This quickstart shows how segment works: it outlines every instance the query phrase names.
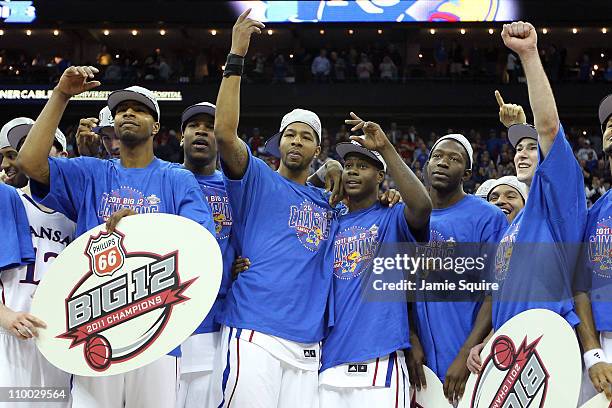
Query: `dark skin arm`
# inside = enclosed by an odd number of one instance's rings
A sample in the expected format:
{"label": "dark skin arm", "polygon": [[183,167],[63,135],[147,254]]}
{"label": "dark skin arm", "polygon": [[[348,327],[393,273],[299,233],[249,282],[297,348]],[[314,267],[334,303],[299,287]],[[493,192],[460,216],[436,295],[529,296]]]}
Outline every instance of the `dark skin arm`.
{"label": "dark skin arm", "polygon": [[[410,340],[411,348],[405,351],[405,358],[407,367],[409,374],[409,381],[412,387],[416,387],[419,391],[423,388],[427,388],[427,385],[423,367],[426,363],[425,354],[417,334],[417,329],[414,324],[416,321],[416,313],[409,306],[410,323]],[[414,304],[408,304],[410,306],[414,306]]]}
{"label": "dark skin arm", "polygon": [[48,156],[53,144],[55,133],[65,109],[71,97],[85,91],[90,90],[100,85],[100,82],[92,80],[98,71],[96,67],[82,66],[72,66],[65,70],[61,77],[50,98],[36,120],[19,152],[17,166],[30,178],[44,185],[50,185],[50,172],[48,160]]}
{"label": "dark skin arm", "polygon": [[492,326],[492,306],[491,297],[487,296],[483,302],[481,307],[477,315],[474,327],[450,367],[448,368],[443,386],[443,390],[446,398],[452,403],[459,400],[463,395],[466,383],[470,373],[466,364],[471,349],[482,342],[485,337],[491,332]]}
{"label": "dark skin arm", "polygon": [[325,176],[325,180],[321,179],[320,174],[314,173],[308,177],[307,182],[308,182],[317,187],[322,188],[331,193],[329,202],[332,207],[339,203],[344,197],[344,192],[342,182],[342,173],[343,169],[341,164],[335,160],[328,160],[324,165],[326,173]]}
{"label": "dark skin arm", "polygon": [[387,164],[387,171],[395,183],[405,204],[405,216],[407,224],[416,236],[424,236],[429,224],[429,217],[432,210],[432,203],[426,189],[409,167],[405,163],[382,129],[377,123],[364,121],[351,111],[352,119],[344,121],[347,124],[353,126],[352,131],[360,130],[364,131],[365,139],[351,135],[350,140],[356,141],[369,150],[374,150],[379,152]]}
{"label": "dark skin arm", "polygon": [[[243,177],[248,164],[248,151],[246,146],[239,138],[237,133],[240,111],[240,90],[241,76],[229,76],[222,79],[216,103],[216,110],[214,128],[214,133],[227,176],[232,179],[239,179]],[[264,26],[261,22],[247,18],[251,10],[249,9],[238,17],[232,31],[232,40],[231,53],[244,57],[247,53],[252,33],[261,34],[261,30]]]}

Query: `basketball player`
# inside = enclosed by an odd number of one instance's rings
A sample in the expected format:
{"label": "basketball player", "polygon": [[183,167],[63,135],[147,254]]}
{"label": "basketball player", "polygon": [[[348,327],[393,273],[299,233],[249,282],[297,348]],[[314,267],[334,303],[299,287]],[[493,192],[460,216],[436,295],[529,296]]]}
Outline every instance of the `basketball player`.
{"label": "basketball player", "polygon": [[518,214],[524,207],[528,193],[528,189],[526,185],[518,180],[517,176],[504,176],[495,180],[494,180],[490,187],[490,189],[486,198],[488,202],[499,207],[506,216],[509,224],[511,223]]}
{"label": "basketball player", "polygon": [[101,141],[108,158],[120,159],[120,141],[114,130],[114,120],[109,108],[106,105],[99,113],[99,118],[84,118],[80,120],[76,135],[76,140],[79,153],[82,156],[98,157],[100,151],[100,141]]}
{"label": "basketball player", "polygon": [[182,343],[181,376],[177,408],[201,407],[208,397],[215,353],[220,343],[220,325],[213,320],[220,309],[231,284],[231,266],[236,256],[236,252],[230,240],[233,218],[223,179],[222,173],[216,169],[217,159],[217,146],[214,134],[215,105],[207,102],[202,102],[185,108],[181,117],[182,145],[184,153],[184,162],[183,167],[193,173],[211,209],[215,225],[216,238],[221,249],[224,265],[221,285],[217,299],[208,315],[192,336]]}
{"label": "basketball player", "polygon": [[[449,256],[469,256],[475,258],[484,256],[490,245],[498,242],[507,227],[507,221],[502,211],[484,200],[464,192],[462,184],[472,176],[473,154],[470,142],[461,134],[450,134],[440,138],[433,146],[426,167],[426,171],[430,185],[429,191],[433,206],[430,221],[430,242],[420,249],[426,257],[445,258]],[[435,295],[422,291],[415,305],[417,319],[416,324],[417,330],[411,330],[411,342],[416,351],[423,350],[426,364],[442,380],[445,397],[452,403],[456,403],[463,394],[469,373],[466,367],[466,362],[470,349],[481,342],[491,330],[490,310],[490,297],[451,302],[435,299]],[[407,361],[412,384],[419,388],[423,385],[419,373],[424,362],[410,351]],[[456,243],[464,243],[463,248]]]}
{"label": "basketball player", "polygon": [[[44,322],[29,313],[33,296],[38,284],[56,257],[74,238],[75,224],[62,214],[49,209],[35,202],[30,195],[28,179],[16,166],[17,155],[34,121],[28,118],[16,118],[7,123],[0,131],[0,147],[1,167],[9,177],[6,182],[16,188],[27,217],[28,229],[31,234],[30,241],[34,248],[35,262],[26,266],[20,266],[0,272],[0,289],[1,293],[0,314],[0,366],[5,367],[0,372],[0,382],[2,386],[25,387],[60,387],[68,389],[70,376],[49,363],[37,349],[32,338],[37,335],[37,328],[45,326]],[[49,157],[66,157],[66,139],[57,128]],[[69,395],[65,395],[65,402],[51,404],[55,406],[69,406]],[[27,404],[23,406],[43,406],[38,403]],[[0,406],[9,406],[4,404],[0,402]]]}
{"label": "basketball player", "polygon": [[[364,137],[351,137],[352,141],[338,144],[335,149],[344,162],[343,179],[348,213],[340,217],[338,231],[334,240],[333,290],[335,324],[323,342],[321,371],[319,377],[320,407],[384,407],[403,406],[408,403],[408,374],[405,366],[403,349],[410,348],[409,337],[408,312],[405,301],[379,301],[362,299],[362,289],[381,277],[373,274],[370,267],[380,245],[428,240],[431,202],[425,188],[403,161],[378,124],[364,121],[351,112],[352,119],[345,122],[356,130],[363,129]],[[379,202],[379,188],[387,171],[393,179],[405,201],[392,207],[384,206]]]}
{"label": "basketball player", "polygon": [[[196,221],[214,234],[214,227],[210,211],[192,174],[154,157],[152,141],[159,128],[160,111],[154,94],[145,88],[133,87],[111,93],[108,99],[108,106],[114,116],[115,130],[121,141],[120,159],[103,160],[87,157],[71,159],[47,159],[41,152],[49,150],[52,142],[51,136],[72,96],[99,86],[100,82],[93,80],[96,67],[69,67],[64,73],[27,137],[18,157],[18,166],[32,179],[32,192],[43,204],[63,213],[76,223],[77,236],[110,219],[112,214],[118,212],[150,213],[161,212],[184,216]],[[173,407],[176,401],[179,347],[170,354],[149,365],[125,374],[101,378],[75,376],[72,391],[73,407]]]}
{"label": "basketball player", "polygon": [[[585,249],[578,270],[579,276],[577,280],[576,310],[580,320],[577,331],[584,353],[584,362],[586,370],[581,393],[581,401],[585,402],[597,392],[605,392],[608,399],[612,401],[612,330],[612,312],[610,308],[612,300],[612,276],[610,267],[611,257],[609,240],[612,235],[612,197],[609,190],[589,210],[584,237]],[[599,118],[603,135],[603,151],[609,157],[612,153],[612,93],[602,100],[599,107]]]}
{"label": "basketball player", "polygon": [[255,157],[237,135],[241,74],[251,35],[260,32],[264,24],[248,18],[248,9],[238,19],[233,29],[231,49],[217,99],[214,132],[221,157],[225,183],[233,217],[233,237],[241,249],[241,255],[250,259],[250,269],[240,274],[229,291],[219,320],[223,326],[221,349],[216,367],[223,368],[215,382],[221,385],[221,397],[208,406],[255,407],[313,407],[317,405],[320,344],[328,325],[333,324],[333,317],[327,310],[327,300],[331,293],[332,239],[334,231],[334,216],[329,198],[323,190],[306,183],[312,159],[320,153],[321,123],[316,113],[302,109],[295,109],[283,117],[279,131],[266,144],[266,151],[280,158],[279,170],[275,172],[263,161]]}
{"label": "basketball player", "polygon": [[[495,331],[507,321],[523,311],[538,308],[548,309],[565,318],[570,325],[574,326],[579,322],[572,300],[573,269],[578,257],[577,245],[581,242],[586,222],[586,200],[582,173],[560,123],[553,94],[538,55],[536,30],[531,24],[522,22],[503,25],[502,36],[505,45],[519,55],[526,75],[531,108],[534,115],[535,128],[517,123],[509,127],[508,136],[510,142],[516,150],[514,161],[517,171],[517,178],[529,186],[529,196],[522,211],[515,217],[499,244],[496,258],[495,277],[501,288],[493,294],[493,327]],[[484,345],[478,345],[470,354],[470,371],[479,372],[481,363],[479,354]]]}
{"label": "basketball player", "polygon": [[[519,55],[526,75],[531,106],[537,131],[537,144],[530,138],[517,140],[513,132],[514,125],[509,128],[508,137],[517,150],[515,158],[518,179],[530,187],[529,198],[522,212],[515,218],[502,239],[499,252],[504,258],[496,269],[496,278],[500,282],[499,299],[493,306],[493,325],[496,330],[509,319],[523,311],[535,308],[544,308],[554,311],[563,317],[573,326],[579,323],[572,302],[571,280],[578,253],[571,248],[581,241],[586,219],[586,201],[582,174],[560,123],[553,94],[539,57],[537,46],[537,32],[530,23],[516,22],[504,26],[502,33],[504,44]],[[520,245],[524,242],[540,244]]]}

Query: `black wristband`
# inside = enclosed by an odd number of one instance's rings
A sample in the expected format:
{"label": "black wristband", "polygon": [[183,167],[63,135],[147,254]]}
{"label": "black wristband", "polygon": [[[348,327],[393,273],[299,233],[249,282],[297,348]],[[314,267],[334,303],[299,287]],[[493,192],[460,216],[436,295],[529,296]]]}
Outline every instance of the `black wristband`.
{"label": "black wristband", "polygon": [[245,57],[230,53],[229,52],[226,62],[223,74],[224,77],[228,77],[234,75],[241,76],[243,72],[244,62],[244,58]]}

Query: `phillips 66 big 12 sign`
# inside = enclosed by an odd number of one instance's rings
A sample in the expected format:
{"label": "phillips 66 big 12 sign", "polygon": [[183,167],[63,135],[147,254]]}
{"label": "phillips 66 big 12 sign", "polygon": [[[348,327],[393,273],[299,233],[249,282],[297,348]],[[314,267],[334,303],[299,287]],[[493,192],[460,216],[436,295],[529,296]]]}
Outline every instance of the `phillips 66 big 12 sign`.
{"label": "phillips 66 big 12 sign", "polygon": [[32,314],[46,322],[47,329],[40,330],[37,345],[44,356],[53,364],[65,371],[78,375],[99,376],[118,374],[138,368],[152,362],[171,351],[192,334],[210,310],[216,298],[221,281],[222,261],[219,247],[212,234],[195,222],[179,216],[155,213],[125,217],[113,233],[108,233],[103,224],[80,236],[59,255],[37,289],[32,306]]}

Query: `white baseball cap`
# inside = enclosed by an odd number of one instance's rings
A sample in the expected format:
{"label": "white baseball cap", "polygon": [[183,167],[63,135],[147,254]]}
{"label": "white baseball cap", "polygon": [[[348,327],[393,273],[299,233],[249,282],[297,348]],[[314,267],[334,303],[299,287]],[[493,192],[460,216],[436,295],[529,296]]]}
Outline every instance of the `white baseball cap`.
{"label": "white baseball cap", "polygon": [[[386,172],[387,166],[382,156],[379,152],[367,149],[357,142],[355,141],[348,142],[344,142],[336,144],[336,151],[344,162],[346,156],[350,153],[357,153],[368,157],[378,162],[382,165],[384,171]],[[365,136],[359,136],[360,138],[365,139]]]}
{"label": "white baseball cap", "polygon": [[528,194],[528,188],[526,184],[519,181],[516,176],[504,176],[493,181],[493,183],[487,193],[487,202],[491,192],[497,187],[501,185],[506,185],[511,187],[518,191],[522,197],[524,202],[526,202]]}
{"label": "white baseball cap", "polygon": [[102,109],[99,113],[99,120],[98,125],[93,128],[94,133],[99,133],[103,129],[107,127],[114,128],[114,118],[108,106]]}
{"label": "white baseball cap", "polygon": [[208,114],[214,118],[216,110],[216,106],[214,104],[207,102],[201,102],[190,106],[184,110],[181,116],[181,131],[183,131],[189,119],[199,114]]}
{"label": "white baseball cap", "polygon": [[612,115],[612,94],[609,94],[601,101],[599,106],[598,113],[599,118],[601,127],[603,133],[607,122]]}
{"label": "white baseball cap", "polygon": [[538,140],[538,135],[537,131],[535,127],[529,124],[513,124],[508,129],[508,139],[512,146],[516,149],[516,146],[522,139],[527,138]]}
{"label": "white baseball cap", "polygon": [[432,147],[430,153],[430,157],[433,152],[438,144],[445,140],[453,140],[457,142],[462,145],[466,152],[468,156],[469,162],[469,169],[472,169],[473,165],[473,150],[471,144],[466,137],[460,134],[449,134],[442,137],[434,143]]}
{"label": "white baseball cap", "polygon": [[488,194],[491,189],[491,187],[496,180],[497,179],[489,179],[485,181],[479,186],[479,187],[476,192],[475,195],[486,200],[488,196]]}
{"label": "white baseball cap", "polygon": [[[26,117],[19,117],[14,119],[13,119],[5,124],[0,131],[0,149],[7,147],[11,147],[16,149],[22,139],[26,137],[35,122],[31,119]],[[64,152],[67,148],[66,139],[63,133],[58,129],[55,130],[55,139],[61,146]]]}
{"label": "white baseball cap", "polygon": [[148,89],[138,86],[132,86],[125,89],[112,92],[108,97],[107,104],[111,112],[114,112],[116,107],[122,102],[132,100],[143,104],[156,113],[156,120],[159,121],[160,117],[160,109],[155,94]]}
{"label": "white baseball cap", "polygon": [[280,138],[284,130],[291,124],[297,122],[305,123],[313,129],[317,136],[319,145],[321,142],[321,122],[318,116],[312,111],[301,109],[294,109],[294,110],[286,114],[283,118],[278,132],[269,139],[267,141],[265,145],[265,152],[279,158],[281,156],[279,148]]}

